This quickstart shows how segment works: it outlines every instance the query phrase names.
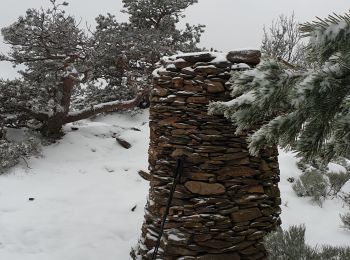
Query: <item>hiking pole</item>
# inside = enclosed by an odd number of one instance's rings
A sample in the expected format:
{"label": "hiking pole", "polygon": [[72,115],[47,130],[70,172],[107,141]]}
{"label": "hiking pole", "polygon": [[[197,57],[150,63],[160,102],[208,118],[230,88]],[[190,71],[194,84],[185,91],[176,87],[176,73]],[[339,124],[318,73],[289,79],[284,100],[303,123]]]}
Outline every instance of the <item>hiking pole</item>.
{"label": "hiking pole", "polygon": [[157,255],[161,240],[164,230],[164,226],[167,218],[173,197],[176,187],[180,180],[181,176],[183,172],[183,167],[185,159],[185,157],[179,157],[176,162],[176,166],[173,177],[173,181],[171,189],[169,195],[165,211],[162,219],[160,231],[155,248],[153,253],[152,260],[156,260]]}

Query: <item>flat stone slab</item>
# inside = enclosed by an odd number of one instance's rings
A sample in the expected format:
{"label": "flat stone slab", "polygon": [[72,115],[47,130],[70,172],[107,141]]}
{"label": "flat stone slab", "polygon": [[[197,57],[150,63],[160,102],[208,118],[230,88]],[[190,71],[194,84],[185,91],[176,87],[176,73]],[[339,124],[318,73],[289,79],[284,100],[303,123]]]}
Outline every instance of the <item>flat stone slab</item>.
{"label": "flat stone slab", "polygon": [[224,194],[226,190],[224,186],[222,184],[216,183],[210,183],[193,181],[189,181],[185,183],[185,186],[191,193],[203,195],[215,195]]}

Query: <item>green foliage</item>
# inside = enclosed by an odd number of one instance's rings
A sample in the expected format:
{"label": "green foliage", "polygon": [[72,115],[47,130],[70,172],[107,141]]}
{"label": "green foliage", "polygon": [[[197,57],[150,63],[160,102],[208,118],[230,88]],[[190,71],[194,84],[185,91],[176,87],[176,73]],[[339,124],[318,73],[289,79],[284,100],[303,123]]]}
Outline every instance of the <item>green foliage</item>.
{"label": "green foliage", "polygon": [[[62,127],[65,123],[83,119],[100,113],[114,110],[111,105],[118,104],[122,101],[134,99],[138,92],[146,96],[144,89],[151,85],[151,74],[161,56],[174,54],[179,51],[187,52],[200,50],[197,46],[204,26],[200,25],[194,26],[187,25],[183,30],[177,29],[177,24],[183,16],[183,10],[198,1],[193,0],[169,1],[153,1],[123,0],[125,11],[130,15],[130,21],[125,23],[118,22],[114,15],[99,15],[96,19],[97,27],[86,32],[73,16],[66,14],[64,8],[69,4],[60,0],[50,0],[52,6],[47,9],[29,9],[12,24],[1,30],[5,43],[12,49],[7,55],[0,54],[0,61],[11,61],[14,66],[23,65],[23,70],[19,71],[20,77],[14,80],[0,80],[0,127],[39,129],[43,135],[52,138],[62,137]],[[8,150],[8,155],[3,155],[3,165],[13,165],[18,159],[19,144],[14,145],[3,142],[2,151]],[[130,107],[140,105],[130,102]],[[134,103],[146,101],[137,99]]]}
{"label": "green foliage", "polygon": [[308,23],[301,26],[301,32],[310,39],[306,50],[307,62],[318,64],[314,68],[306,70],[292,67],[280,61],[266,58],[253,70],[233,74],[231,81],[233,85],[232,90],[232,96],[236,98],[230,102],[212,103],[208,112],[214,114],[223,114],[238,126],[237,132],[256,128],[250,139],[249,149],[252,154],[258,154],[259,150],[267,145],[278,144],[283,148],[295,150],[301,158],[311,159],[318,157],[325,161],[329,161],[338,156],[346,156],[350,154],[350,47],[350,24],[349,14],[342,16],[330,16],[326,19],[318,22]]}
{"label": "green foliage", "polygon": [[4,173],[8,168],[12,167],[18,163],[22,159],[26,163],[26,159],[33,155],[39,154],[41,149],[41,144],[40,140],[37,135],[31,132],[27,132],[22,140],[18,141],[11,141],[5,138],[0,138],[0,173]]}
{"label": "green foliage", "polygon": [[311,197],[314,202],[321,206],[327,195],[327,181],[322,174],[320,174],[317,170],[313,169],[303,172],[302,174],[299,178],[293,185],[292,187],[298,196],[302,197],[307,196]]}
{"label": "green foliage", "polygon": [[184,16],[182,13],[186,8],[193,4],[198,2],[198,0],[179,0],[175,2],[171,0],[123,0],[124,8],[126,8],[123,12],[130,14],[130,21],[136,25],[140,27],[144,27],[151,28],[159,27],[168,20],[171,20],[171,24],[179,22],[179,18]]}
{"label": "green foliage", "polygon": [[312,160],[308,161],[304,158],[300,159],[297,163],[298,168],[304,173],[311,170],[315,172],[320,176],[322,176],[322,178],[327,180],[327,195],[332,196],[337,196],[346,182],[350,180],[350,166],[349,161],[343,157],[335,157],[331,162],[339,165],[344,167],[345,171],[335,172],[330,171],[328,167],[320,158],[316,158]]}
{"label": "green foliage", "polygon": [[[51,0],[52,7],[47,9],[28,9],[24,16],[20,16],[14,23],[1,29],[4,40],[12,49],[6,55],[0,54],[0,61],[11,61],[15,66],[22,65],[24,69],[19,71],[20,77],[15,80],[0,80],[0,115],[3,119],[6,127],[20,128],[29,126],[28,122],[32,120],[39,120],[43,128],[49,125],[49,121],[53,118],[63,121],[64,115],[68,114],[71,98],[71,92],[86,68],[84,62],[88,55],[88,38],[84,31],[80,28],[74,17],[66,14],[62,7],[68,4],[65,2],[59,3],[55,0]],[[46,134],[48,129],[43,129],[42,133]]]}
{"label": "green foliage", "polygon": [[310,161],[303,159],[299,160],[297,164],[298,168],[302,171],[302,174],[292,186],[297,195],[301,197],[307,196],[312,197],[313,201],[314,201],[322,207],[322,203],[326,197],[342,197],[341,190],[345,183],[350,180],[350,175],[349,162],[344,158],[338,157],[331,161],[344,167],[346,171],[344,172],[334,172],[330,171],[327,165],[320,159],[314,159]]}
{"label": "green foliage", "polygon": [[350,193],[343,193],[341,197],[344,202],[350,207]]}
{"label": "green foliage", "polygon": [[[188,52],[199,51],[198,45],[204,26],[200,25],[193,26],[187,25],[185,30],[178,29],[176,25],[184,15],[182,14],[185,9],[196,2],[187,0],[177,1],[150,1],[124,0],[124,12],[129,14],[129,23],[120,23],[113,14],[99,15],[96,19],[97,24],[96,29],[92,34],[92,44],[94,48],[89,61],[89,67],[94,69],[89,70],[90,80],[86,84],[84,90],[85,99],[73,103],[78,108],[97,103],[132,99],[137,91],[151,84],[151,73],[155,68],[157,63],[161,57],[174,54],[179,51],[184,52]],[[104,84],[100,84],[101,79]]]}
{"label": "green foliage", "polygon": [[324,246],[320,248],[316,247],[311,247],[305,243],[305,226],[291,226],[289,230],[283,231],[281,228],[277,231],[272,233],[265,237],[265,246],[269,254],[268,259],[271,260],[345,260],[350,259],[350,247],[340,247]]}
{"label": "green foliage", "polygon": [[322,246],[322,251],[320,252],[319,253],[318,259],[325,260],[329,260],[327,259],[334,260],[346,260],[350,258],[350,248],[348,247],[340,247],[324,246],[323,248]]}
{"label": "green foliage", "polygon": [[137,252],[135,248],[133,246],[130,251],[130,255],[131,259],[136,260],[137,260]]}
{"label": "green foliage", "polygon": [[[153,60],[157,63],[161,57],[165,55],[174,54],[174,51],[190,52],[196,49],[199,50],[196,43],[199,43],[201,34],[203,31],[204,25],[199,25],[193,26],[186,24],[185,30],[176,29],[176,25],[184,16],[183,11],[190,6],[198,2],[198,0],[180,0],[176,1],[168,0],[123,0],[124,8],[123,12],[129,14],[129,20],[139,39],[133,39],[133,43],[137,46],[135,49],[139,49],[144,53],[148,53],[154,56],[147,58],[148,61]],[[141,41],[137,43],[138,40],[142,40]]]}
{"label": "green foliage", "polygon": [[[328,170],[328,168],[326,164],[319,158],[316,158],[312,160],[306,160],[305,158],[301,158],[297,163],[297,167],[302,171],[304,172],[309,169],[315,169],[321,173],[319,174],[326,174]],[[345,161],[344,163],[346,163]],[[341,165],[343,165],[342,163]]]}
{"label": "green foliage", "polygon": [[313,249],[305,243],[305,226],[291,226],[286,232],[280,229],[275,232],[271,233],[265,237],[265,246],[269,256],[269,260],[288,260],[315,259],[316,253],[314,249]]}
{"label": "green foliage", "polygon": [[[43,134],[50,137],[56,138],[62,135],[62,127],[65,123],[70,122],[115,109],[110,107],[122,101],[134,99],[137,93],[141,93],[146,96],[145,91],[151,83],[151,72],[155,67],[160,57],[182,51],[186,52],[200,50],[197,46],[203,29],[202,25],[192,26],[188,25],[182,30],[177,28],[177,24],[182,17],[184,9],[197,2],[193,0],[169,1],[153,1],[123,0],[125,10],[130,16],[130,21],[125,23],[118,22],[113,14],[99,15],[96,19],[97,25],[95,29],[83,30],[73,15],[67,15],[64,8],[69,3],[58,0],[49,0],[53,4],[47,9],[28,9],[24,16],[18,17],[17,21],[1,30],[5,43],[9,45],[12,50],[6,55],[0,53],[0,61],[11,61],[14,66],[24,65],[19,78],[15,80],[0,80],[0,125],[17,128],[29,126],[29,121],[37,120]],[[146,101],[137,99],[135,103]],[[139,104],[130,103],[131,107]]]}
{"label": "green foliage", "polygon": [[348,171],[346,172],[329,172],[325,175],[328,177],[329,183],[329,194],[335,196],[340,192],[342,188],[345,184],[347,182],[350,180],[350,172]]}
{"label": "green foliage", "polygon": [[41,110],[53,113],[53,110],[59,110],[60,101],[57,92],[61,92],[61,78],[65,76],[72,69],[69,65],[74,63],[76,67],[81,60],[86,58],[85,46],[87,42],[87,37],[83,31],[78,28],[78,24],[73,16],[66,15],[64,11],[59,7],[67,4],[57,4],[56,1],[51,1],[53,4],[51,8],[45,10],[41,9],[27,9],[25,16],[21,16],[11,25],[0,29],[6,43],[12,47],[8,55],[1,55],[0,60],[6,60],[11,62],[15,65],[24,65],[25,69],[19,71],[22,80],[26,83],[23,87],[28,89],[28,85],[36,88],[39,93],[38,97],[32,96],[33,100],[32,103],[37,103],[49,101],[57,106],[50,109],[41,104]]}
{"label": "green foliage", "polygon": [[345,213],[345,214],[340,216],[341,219],[343,223],[344,228],[348,229],[349,231],[350,229],[350,211],[349,213]]}
{"label": "green foliage", "polygon": [[309,55],[312,59],[323,63],[329,61],[333,59],[338,59],[346,66],[348,63],[350,47],[349,48],[350,36],[350,14],[346,13],[343,15],[333,14],[324,19],[319,18],[315,21],[305,23],[300,26],[300,30],[304,37],[310,37],[310,44],[306,47],[308,47]]}
{"label": "green foliage", "polygon": [[[342,215],[340,215],[340,217],[343,223],[343,227],[346,229],[350,230],[350,210],[349,212]],[[350,193],[343,193],[341,197],[345,204],[347,205],[348,209],[350,209]]]}
{"label": "green foliage", "polygon": [[[297,166],[302,171],[302,175],[295,181],[292,187],[296,194],[300,197],[308,196],[321,207],[323,202],[328,196],[341,198],[348,207],[350,207],[350,195],[341,191],[343,187],[350,179],[350,166],[348,160],[342,157],[338,157],[331,161],[342,166],[347,170],[344,172],[331,172],[328,168],[322,161],[323,160],[316,159],[309,161],[302,159],[298,161]],[[340,216],[341,220],[343,223],[343,228],[350,230],[350,212]],[[326,255],[327,250],[323,253]],[[332,252],[332,248],[328,249]]]}

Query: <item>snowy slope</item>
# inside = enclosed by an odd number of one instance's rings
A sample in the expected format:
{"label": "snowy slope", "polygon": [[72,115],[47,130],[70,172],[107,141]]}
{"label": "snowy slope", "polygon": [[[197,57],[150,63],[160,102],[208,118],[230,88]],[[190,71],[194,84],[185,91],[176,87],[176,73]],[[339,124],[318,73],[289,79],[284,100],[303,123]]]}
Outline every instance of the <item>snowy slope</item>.
{"label": "snowy slope", "polygon": [[[56,144],[44,148],[43,157],[29,160],[30,170],[23,164],[12,169],[8,174],[0,176],[0,260],[119,260],[130,259],[129,254],[130,248],[137,242],[143,218],[143,210],[148,190],[148,183],[140,178],[137,173],[140,169],[147,170],[148,126],[148,112],[131,117],[127,114],[122,115],[116,114],[79,122],[79,131],[71,131],[71,124],[65,127],[66,136]],[[282,219],[284,229],[292,224],[306,223],[307,229],[307,241],[313,245],[317,244],[350,245],[350,233],[341,229],[339,215],[346,210],[340,201],[336,200],[327,201],[322,209],[307,199],[296,197],[287,178],[300,175],[292,154],[280,151],[282,204]],[[120,147],[112,137],[115,133],[134,145],[128,150]],[[130,210],[136,205],[135,211]],[[135,131],[134,127],[142,131]]]}
{"label": "snowy slope", "polygon": [[[310,198],[303,198],[297,197],[295,193],[292,189],[292,185],[287,180],[288,177],[293,177],[296,179],[301,173],[296,164],[296,160],[291,152],[284,152],[280,150],[279,160],[281,175],[281,180],[279,185],[282,197],[282,212],[281,216],[282,220],[282,228],[286,229],[291,225],[295,225],[306,224],[306,239],[309,244],[314,246],[317,245],[328,244],[336,246],[350,246],[350,231],[347,231],[341,228],[342,223],[339,214],[343,214],[350,211],[349,210],[340,199],[330,199],[325,201],[322,208],[312,202]],[[332,170],[342,169],[341,166],[332,166]]]}
{"label": "snowy slope", "polygon": [[[0,176],[0,260],[91,260],[102,259],[107,260],[128,259],[131,246],[136,243],[143,217],[143,208],[145,204],[149,185],[138,176],[137,171],[141,169],[147,169],[148,125],[148,113],[132,118],[126,115],[118,115],[103,117],[93,121],[85,121],[81,123],[79,131],[71,131],[69,126],[65,127],[67,134],[56,144],[45,148],[43,152],[44,158],[30,159],[29,164],[32,169],[27,169],[24,164],[11,170],[9,174]],[[133,145],[129,150],[123,148],[111,137],[113,133],[118,133]],[[136,127],[142,131],[133,131],[130,127]],[[29,201],[28,197],[34,197],[35,201]],[[130,210],[137,205],[134,213]]]}

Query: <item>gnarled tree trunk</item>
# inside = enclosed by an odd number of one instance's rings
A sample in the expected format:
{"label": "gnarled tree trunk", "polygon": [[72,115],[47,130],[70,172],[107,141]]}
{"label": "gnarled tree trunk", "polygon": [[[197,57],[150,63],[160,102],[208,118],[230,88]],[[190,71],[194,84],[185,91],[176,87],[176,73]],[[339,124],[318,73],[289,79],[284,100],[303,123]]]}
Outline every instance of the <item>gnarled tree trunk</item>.
{"label": "gnarled tree trunk", "polygon": [[62,79],[62,86],[59,91],[59,95],[61,98],[58,111],[54,111],[54,114],[51,116],[49,116],[42,129],[42,134],[47,137],[54,138],[58,138],[62,136],[62,126],[64,125],[70,109],[71,99],[73,88],[76,82],[74,75],[68,75]]}
{"label": "gnarled tree trunk", "polygon": [[138,106],[142,99],[149,95],[149,89],[147,88],[144,89],[137,94],[134,99],[126,101],[114,101],[95,105],[89,108],[74,112],[70,112],[70,107],[73,88],[76,82],[74,76],[68,76],[63,79],[62,83],[61,100],[60,104],[61,110],[56,112],[51,116],[47,117],[43,122],[43,126],[41,130],[42,134],[45,136],[56,139],[62,136],[62,128],[64,124],[73,122],[91,117],[100,113],[116,111],[122,111],[126,110],[131,109]]}

